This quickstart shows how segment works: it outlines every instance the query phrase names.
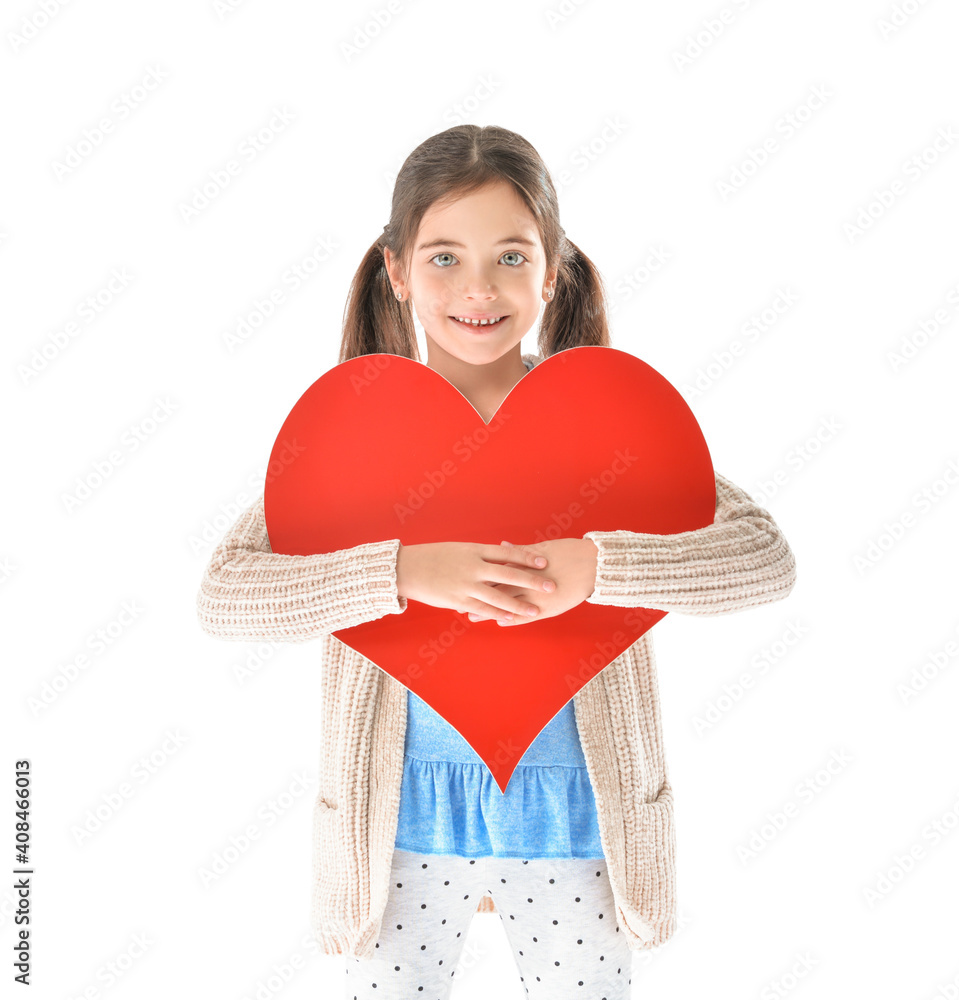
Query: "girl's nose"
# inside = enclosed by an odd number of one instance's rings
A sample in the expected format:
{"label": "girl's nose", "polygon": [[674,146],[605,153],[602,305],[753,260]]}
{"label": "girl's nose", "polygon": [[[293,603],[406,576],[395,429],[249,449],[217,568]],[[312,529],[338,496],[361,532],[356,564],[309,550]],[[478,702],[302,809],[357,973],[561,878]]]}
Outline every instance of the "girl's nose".
{"label": "girl's nose", "polygon": [[484,273],[477,273],[470,275],[466,275],[462,282],[461,293],[466,297],[484,299],[495,297],[495,287],[494,283],[490,277]]}

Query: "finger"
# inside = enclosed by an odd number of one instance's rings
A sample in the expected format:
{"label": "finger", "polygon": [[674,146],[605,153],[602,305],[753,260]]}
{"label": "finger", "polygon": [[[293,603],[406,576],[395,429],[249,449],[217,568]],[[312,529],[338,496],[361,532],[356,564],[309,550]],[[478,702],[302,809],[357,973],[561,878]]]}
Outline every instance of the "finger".
{"label": "finger", "polygon": [[[497,620],[502,619],[509,615],[527,617],[536,617],[527,615],[526,608],[534,606],[532,595],[529,588],[516,586],[508,584],[490,584],[490,588],[496,591],[495,599],[497,603],[493,604],[493,600],[487,592],[482,599],[488,603],[486,608],[470,611],[467,616],[474,615],[479,616],[469,620]],[[504,599],[499,603],[500,598]]]}
{"label": "finger", "polygon": [[545,567],[548,562],[546,558],[524,546],[520,546],[504,541],[498,547],[488,546],[482,554],[482,558],[495,563],[511,562],[539,568]]}
{"label": "finger", "polygon": [[[545,577],[539,576],[534,573],[527,573],[522,581],[527,589],[534,588],[549,593],[553,592],[556,588],[556,582]],[[537,569],[541,569],[547,562],[546,558],[521,546],[514,546],[507,541],[502,541],[500,546],[506,546],[513,550],[526,551],[531,555]],[[519,584],[519,580],[514,581]]]}
{"label": "finger", "polygon": [[478,612],[470,612],[466,615],[469,621],[474,622],[496,620],[504,623],[512,620],[514,616],[512,613],[504,611],[500,609],[496,609],[494,613]]}
{"label": "finger", "polygon": [[[504,563],[495,561],[483,555],[483,561],[489,565],[484,571],[482,582],[486,587],[513,587],[524,590],[532,590],[549,593],[555,591],[557,584],[555,580],[541,575],[542,570],[538,568],[527,569],[516,565],[517,560],[511,559]],[[495,565],[497,570],[489,568]]]}
{"label": "finger", "polygon": [[502,541],[500,545],[508,547],[511,551],[515,552],[519,551],[524,553],[528,558],[532,560],[531,564],[541,568],[547,566],[547,559],[541,555],[531,550],[524,546],[516,546],[506,541]]}
{"label": "finger", "polygon": [[[533,572],[523,573],[517,568],[509,573],[510,578],[508,582],[526,589],[533,589],[549,593],[555,591],[557,585],[556,581],[537,574],[549,560],[530,547],[513,545],[507,541],[502,541],[500,546],[509,549],[511,553],[521,553],[525,558],[525,565],[534,566]],[[511,568],[524,561],[521,557],[510,559],[505,565]]]}
{"label": "finger", "polygon": [[[531,620],[541,616],[541,609],[532,602],[531,594],[527,588],[508,586],[489,588],[482,594],[471,595],[485,604],[481,609],[473,609],[467,614],[479,614],[482,619],[497,619],[522,617]],[[495,590],[495,594],[490,593],[491,589]]]}
{"label": "finger", "polygon": [[541,616],[534,616],[532,617],[524,615],[514,615],[512,620],[497,620],[497,625],[500,627],[509,627],[531,623],[540,619]]}

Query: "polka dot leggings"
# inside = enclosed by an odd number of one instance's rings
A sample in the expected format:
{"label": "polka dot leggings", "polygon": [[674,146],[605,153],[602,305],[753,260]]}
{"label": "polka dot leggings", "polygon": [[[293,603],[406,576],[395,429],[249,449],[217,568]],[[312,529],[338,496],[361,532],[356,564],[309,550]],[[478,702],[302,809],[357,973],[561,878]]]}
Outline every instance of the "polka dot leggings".
{"label": "polka dot leggings", "polygon": [[448,1000],[469,926],[482,896],[490,895],[495,903],[528,997],[558,1000],[626,1000],[630,995],[631,953],[616,921],[614,902],[604,859],[512,859],[488,857],[474,859],[413,853],[394,848],[390,891],[373,959],[347,957],[346,1000]]}

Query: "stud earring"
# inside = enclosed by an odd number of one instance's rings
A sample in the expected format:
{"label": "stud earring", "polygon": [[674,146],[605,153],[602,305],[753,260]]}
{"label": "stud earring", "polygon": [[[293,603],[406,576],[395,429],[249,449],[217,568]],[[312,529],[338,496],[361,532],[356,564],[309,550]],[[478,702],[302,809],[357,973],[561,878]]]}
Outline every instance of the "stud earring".
{"label": "stud earring", "polygon": [[398,291],[396,293],[396,297],[399,301],[403,299],[403,293]]}

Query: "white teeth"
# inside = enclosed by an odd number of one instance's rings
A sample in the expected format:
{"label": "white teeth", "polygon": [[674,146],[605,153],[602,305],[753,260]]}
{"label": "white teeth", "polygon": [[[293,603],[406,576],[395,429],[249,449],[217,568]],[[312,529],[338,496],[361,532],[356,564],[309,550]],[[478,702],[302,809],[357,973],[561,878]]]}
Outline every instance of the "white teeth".
{"label": "white teeth", "polygon": [[454,317],[458,321],[471,324],[475,326],[480,325],[492,325],[506,317],[501,316],[491,320],[474,320],[463,317]]}

